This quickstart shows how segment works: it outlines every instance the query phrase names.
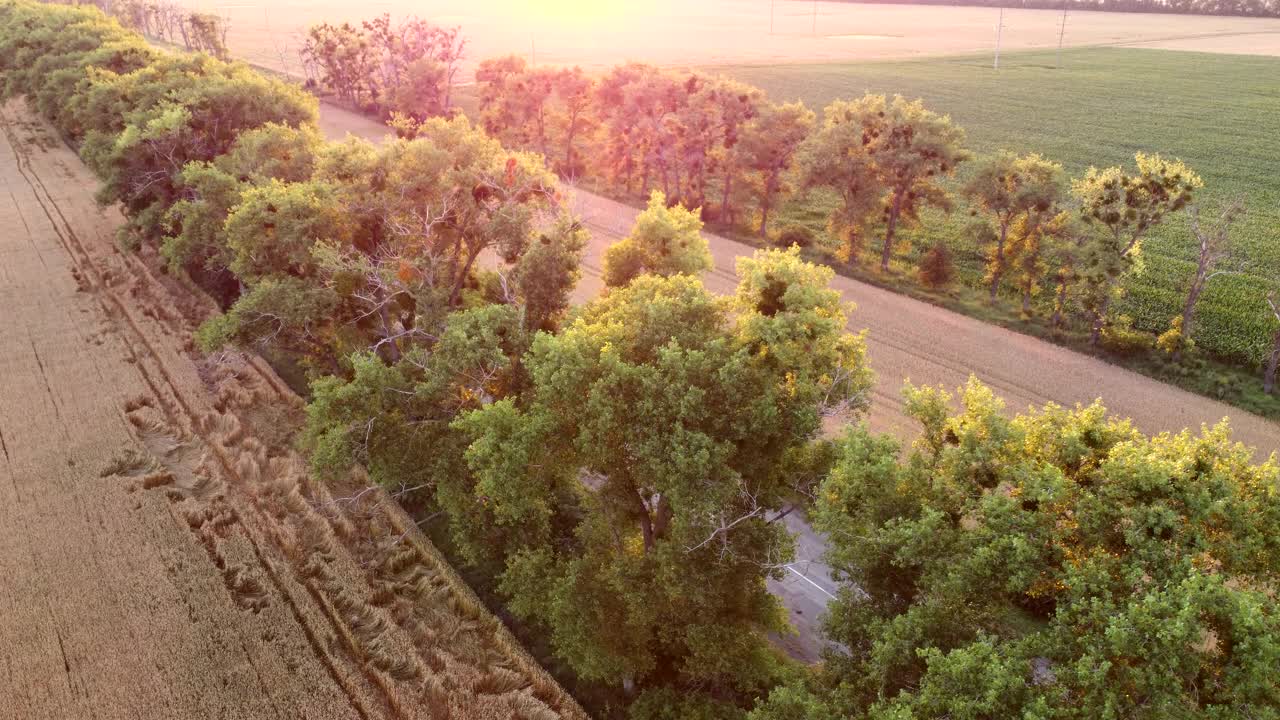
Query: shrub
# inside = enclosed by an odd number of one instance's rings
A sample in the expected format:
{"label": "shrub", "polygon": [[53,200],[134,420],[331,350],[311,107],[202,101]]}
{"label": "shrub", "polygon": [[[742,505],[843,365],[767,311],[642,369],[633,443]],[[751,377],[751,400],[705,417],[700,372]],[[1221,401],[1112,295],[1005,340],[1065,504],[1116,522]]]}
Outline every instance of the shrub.
{"label": "shrub", "polygon": [[1126,356],[1136,355],[1150,349],[1153,345],[1152,335],[1133,328],[1133,321],[1130,316],[1122,314],[1116,316],[1108,322],[1102,331],[1101,338],[1103,347],[1112,352]]}
{"label": "shrub", "polygon": [[1184,336],[1183,331],[1183,318],[1179,316],[1171,320],[1169,328],[1156,339],[1156,347],[1167,355],[1171,356],[1179,352],[1189,352],[1194,350],[1195,344],[1192,339]]}
{"label": "shrub", "polygon": [[776,238],[775,243],[780,247],[786,248],[794,245],[804,248],[810,247],[814,241],[814,234],[812,230],[806,226],[795,224],[797,225],[790,225],[782,229]]}
{"label": "shrub", "polygon": [[955,275],[954,263],[950,251],[945,243],[939,242],[927,251],[921,260],[919,267],[919,277],[921,282],[928,287],[934,289],[940,288],[950,283]]}

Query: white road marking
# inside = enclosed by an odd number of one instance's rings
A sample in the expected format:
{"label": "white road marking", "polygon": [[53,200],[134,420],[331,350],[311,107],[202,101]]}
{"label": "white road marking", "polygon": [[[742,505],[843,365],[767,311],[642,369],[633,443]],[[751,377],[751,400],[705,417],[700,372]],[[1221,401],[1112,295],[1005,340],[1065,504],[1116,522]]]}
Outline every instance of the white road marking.
{"label": "white road marking", "polygon": [[791,565],[787,565],[787,568],[801,578],[826,595],[831,599],[835,599],[837,597],[797,570]]}

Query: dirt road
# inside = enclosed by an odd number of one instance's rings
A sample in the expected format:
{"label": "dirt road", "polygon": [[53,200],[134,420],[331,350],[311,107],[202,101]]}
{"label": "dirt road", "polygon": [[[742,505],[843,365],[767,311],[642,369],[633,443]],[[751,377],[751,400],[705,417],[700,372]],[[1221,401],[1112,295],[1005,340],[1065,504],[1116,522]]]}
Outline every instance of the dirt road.
{"label": "dirt road", "polygon": [[113,235],[121,216],[97,207],[91,196],[96,183],[75,155],[18,101],[0,109],[0,378],[0,720],[99,718],[437,718],[586,717],[573,701],[522,651],[381,491],[344,495],[362,487],[358,475],[341,482],[342,498],[311,478],[290,445],[301,403],[258,358],[231,353],[200,359],[191,350],[191,330],[213,307],[136,255],[119,252]]}
{"label": "dirt road", "polygon": [[[1229,416],[1236,439],[1260,451],[1260,458],[1280,448],[1280,424],[1073,351],[839,275],[832,285],[857,306],[849,327],[853,331],[868,330],[869,360],[876,373],[875,395],[869,419],[872,426],[910,440],[916,430],[902,413],[901,389],[905,380],[955,389],[974,374],[1006,400],[1011,414],[1052,402],[1068,407],[1102,398],[1113,414],[1132,419],[1143,432],[1156,433],[1215,423]],[[604,250],[630,232],[637,209],[579,189],[569,189],[571,207],[593,233],[583,261],[584,275],[573,295],[578,303],[594,298],[604,286],[601,277]],[[736,286],[735,259],[755,253],[754,247],[706,232],[715,265],[703,278],[708,288],[717,293],[731,293]],[[377,122],[326,104],[321,108],[321,126],[328,137],[338,139],[349,133],[379,142],[387,136],[387,129]]]}
{"label": "dirt road", "polygon": [[[838,275],[832,284],[858,306],[850,324],[851,331],[868,330],[868,357],[877,378],[868,422],[875,430],[893,433],[908,442],[918,431],[903,413],[902,386],[907,379],[917,384],[942,385],[952,391],[974,374],[1005,399],[1010,414],[1052,402],[1069,407],[1102,397],[1113,414],[1133,419],[1137,427],[1150,434],[1198,427],[1230,417],[1235,439],[1257,450],[1259,459],[1280,449],[1280,425],[1230,406],[1182,390],[1093,358]],[[821,558],[823,543],[801,519],[788,516],[790,530],[797,535],[797,560],[783,581],[770,583],[789,609],[800,636],[783,641],[800,657],[815,658],[820,643],[815,622],[836,588]],[[601,278],[603,251],[629,232],[637,212],[634,208],[575,188],[570,193],[572,207],[593,233],[583,261],[584,274],[573,296],[580,303],[595,297],[604,286]],[[715,267],[704,275],[704,282],[713,292],[730,293],[736,287],[735,259],[755,252],[751,246],[707,233]],[[325,104],[321,110],[321,126],[330,138],[340,138],[349,133],[376,141],[386,137],[386,130],[380,123]]]}

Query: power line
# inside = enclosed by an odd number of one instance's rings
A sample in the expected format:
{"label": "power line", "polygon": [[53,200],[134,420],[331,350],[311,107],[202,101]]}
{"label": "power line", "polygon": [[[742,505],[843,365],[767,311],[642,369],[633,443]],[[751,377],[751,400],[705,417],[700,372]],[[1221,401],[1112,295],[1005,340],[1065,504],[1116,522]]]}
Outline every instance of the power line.
{"label": "power line", "polygon": [[1004,7],[1001,5],[999,12],[999,17],[997,27],[997,32],[994,63],[992,68],[998,71],[999,67],[1000,52],[1003,26],[1003,15]]}
{"label": "power line", "polygon": [[1061,56],[1065,31],[1065,25],[1067,18],[1068,4],[1068,0],[1063,0],[1059,40],[1055,61],[1055,69],[1059,69],[1061,65]]}

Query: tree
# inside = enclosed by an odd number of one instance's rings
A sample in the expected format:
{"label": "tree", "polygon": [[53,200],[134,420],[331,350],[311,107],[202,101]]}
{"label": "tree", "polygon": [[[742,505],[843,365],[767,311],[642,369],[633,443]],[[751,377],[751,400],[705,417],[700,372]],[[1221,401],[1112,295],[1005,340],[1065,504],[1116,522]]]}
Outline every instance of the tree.
{"label": "tree", "polygon": [[574,177],[584,169],[580,148],[589,132],[594,128],[595,120],[590,111],[594,96],[595,81],[576,66],[570,69],[562,69],[555,75],[554,85],[559,111],[555,118],[560,136],[563,140],[563,158],[560,162],[559,171],[562,176]]}
{"label": "tree", "polygon": [[310,26],[300,54],[310,83],[326,88],[351,105],[388,115],[394,112],[419,120],[452,114],[452,86],[467,45],[458,28],[441,28],[412,15],[394,24],[389,14],[385,14],[356,26],[349,23],[334,25],[327,23]]}
{"label": "tree", "polygon": [[1271,590],[1280,572],[1276,524],[1280,519],[1280,465],[1275,457],[1256,465],[1250,449],[1231,442],[1227,425],[1147,438],[1098,404],[1067,410],[1053,405],[1009,420],[991,391],[973,380],[960,392],[960,411],[953,415],[950,395],[937,390],[907,388],[906,407],[923,431],[905,459],[897,441],[859,427],[839,441],[839,458],[818,490],[812,520],[830,539],[829,562],[842,587],[828,609],[828,634],[836,643],[814,683],[788,687],[754,713],[759,720],[788,717],[791,707],[816,707],[815,716],[886,719],[911,717],[1046,718],[1272,717],[1280,697],[1274,666],[1280,655],[1280,608]]}
{"label": "tree", "polygon": [[1073,284],[1077,281],[1076,264],[1083,232],[1076,217],[1068,211],[1062,210],[1053,215],[1035,213],[1018,218],[1009,229],[1007,252],[1007,266],[1021,297],[1021,310],[1024,318],[1032,315],[1032,300],[1041,290],[1041,282],[1048,277],[1052,277],[1054,289],[1054,312],[1052,324],[1056,328],[1066,305],[1068,294]]}
{"label": "tree", "polygon": [[763,92],[757,88],[726,78],[717,76],[709,79],[704,90],[697,96],[690,98],[690,104],[700,105],[711,119],[712,133],[712,144],[709,154],[709,171],[719,175],[721,189],[721,201],[718,215],[719,221],[725,224],[734,224],[734,208],[732,204],[734,196],[734,179],[738,174],[736,146],[741,142],[744,126],[759,114],[764,103]]}
{"label": "tree", "polygon": [[780,197],[790,191],[787,180],[797,152],[810,133],[814,123],[814,114],[800,102],[781,105],[765,104],[758,116],[745,123],[733,151],[733,164],[743,176],[747,190],[759,209],[760,217],[758,232],[761,237],[767,237],[769,217]]}
{"label": "tree", "polygon": [[990,301],[996,303],[1001,282],[1007,269],[1007,244],[1011,227],[1020,220],[1026,225],[1036,224],[1031,215],[1056,214],[1055,206],[1062,191],[1061,166],[1033,153],[1020,157],[1008,152],[1001,152],[985,160],[964,188],[964,193],[973,205],[990,215],[995,223],[995,241],[989,251],[987,265]]}
{"label": "tree", "polygon": [[1197,264],[1188,289],[1177,331],[1181,339],[1173,353],[1176,360],[1180,358],[1186,345],[1192,338],[1195,307],[1208,282],[1219,275],[1238,270],[1239,258],[1232,257],[1234,250],[1230,235],[1231,227],[1244,213],[1243,203],[1238,200],[1224,208],[1215,227],[1206,228],[1201,225],[1198,206],[1192,205],[1187,208],[1189,223],[1198,245]]}
{"label": "tree", "polygon": [[[499,401],[464,416],[455,424],[473,439],[466,451],[471,506],[481,504],[498,529],[519,529],[518,542],[505,548],[507,562],[501,585],[515,614],[548,627],[556,652],[582,676],[633,689],[670,685],[736,698],[767,685],[777,672],[763,632],[782,628],[782,617],[763,583],[790,555],[790,539],[777,521],[790,499],[790,455],[818,433],[825,409],[865,407],[869,385],[861,339],[846,334],[847,317],[838,293],[827,287],[832,271],[800,261],[797,252],[770,251],[740,261],[738,291],[728,303],[711,296],[696,277],[643,275],[588,304],[560,335],[539,334],[524,361],[533,385],[520,402]],[[493,546],[486,525],[469,528],[471,546]],[[573,498],[568,527],[557,527],[554,509]]]}
{"label": "tree", "polygon": [[[247,287],[266,280],[305,279],[316,289],[333,295],[325,315],[305,318],[308,335],[330,345],[329,355],[342,359],[354,351],[371,352],[393,365],[417,344],[433,342],[449,313],[466,305],[468,292],[480,295],[477,262],[486,250],[496,254],[499,290],[476,301],[526,304],[540,325],[553,323],[566,305],[583,242],[580,228],[564,218],[554,179],[534,155],[508,152],[496,141],[473,129],[465,119],[433,119],[404,126],[414,136],[377,148],[358,139],[326,146],[316,157],[314,175],[302,183],[273,183],[248,189],[226,221],[228,244],[235,256],[230,268]],[[255,323],[244,331],[216,334],[241,342],[261,340],[257,333],[272,326]],[[524,258],[535,247],[535,257]]]}
{"label": "tree", "polygon": [[549,165],[557,166],[561,175],[572,176],[582,170],[581,147],[596,120],[592,112],[595,82],[577,67],[570,69],[528,68],[523,58],[514,55],[483,61],[475,74],[480,88],[480,119],[487,132],[503,140],[507,145],[532,150],[541,154]]}
{"label": "tree", "polygon": [[229,29],[226,22],[220,16],[209,13],[192,13],[187,18],[186,27],[190,32],[183,34],[188,43],[188,49],[206,53],[220,60],[226,61],[230,58],[226,43],[226,36]]}
{"label": "tree", "polygon": [[964,132],[947,117],[928,111],[921,101],[908,101],[897,95],[889,103],[883,95],[867,95],[856,101],[835,101],[825,109],[824,128],[812,138],[803,157],[802,168],[805,187],[828,186],[840,193],[843,203],[832,216],[832,228],[849,237],[845,258],[854,256],[853,233],[864,233],[868,217],[878,209],[884,230],[880,269],[887,272],[898,227],[902,221],[917,221],[919,211],[926,206],[950,208],[950,200],[940,181],[971,155],[963,148]]}
{"label": "tree", "polygon": [[1086,276],[1091,288],[1086,307],[1092,316],[1091,344],[1097,345],[1121,280],[1133,268],[1140,257],[1142,242],[1151,229],[1159,225],[1168,213],[1180,210],[1191,202],[1194,191],[1204,185],[1199,176],[1179,160],[1167,160],[1158,155],[1135,154],[1137,172],[1132,174],[1119,166],[1105,169],[1090,168],[1084,177],[1072,182],[1072,193],[1080,203],[1080,213],[1086,223],[1097,229],[1096,242],[1090,242]]}
{"label": "tree", "polygon": [[201,75],[177,74],[190,64],[181,63],[158,74],[147,71],[144,83],[164,93],[123,113],[124,124],[118,135],[99,134],[96,141],[88,137],[82,151],[89,165],[104,179],[98,195],[102,202],[120,202],[132,223],[129,229],[145,240],[158,241],[169,231],[164,222],[170,207],[181,198],[181,175],[189,162],[210,161],[228,152],[242,133],[271,123],[292,127],[315,126],[317,114],[316,100],[295,87],[266,78],[243,65],[227,65],[213,60],[191,63],[205,72]]}
{"label": "tree", "polygon": [[270,123],[241,135],[227,154],[219,156],[210,162],[191,162],[182,170],[179,180],[181,198],[169,210],[166,224],[172,229],[164,239],[161,250],[173,270],[183,269],[225,305],[235,298],[239,286],[229,274],[232,252],[224,231],[227,215],[240,203],[244,189],[276,180],[287,182],[301,182],[310,178],[321,139],[317,130],[308,126],[297,128]]}
{"label": "tree", "polygon": [[607,249],[604,258],[604,280],[607,287],[622,287],[643,273],[667,276],[678,274],[696,275],[714,266],[708,244],[701,234],[702,224],[697,211],[686,210],[682,205],[668,208],[665,195],[655,190],[651,195],[646,209],[638,214],[631,233],[625,238]]}
{"label": "tree", "polygon": [[[388,488],[410,487],[452,512],[455,531],[482,523],[478,504],[455,499],[453,478],[467,473],[462,458],[466,438],[449,426],[460,415],[517,392],[524,382],[519,359],[528,348],[530,335],[523,326],[521,309],[515,305],[489,304],[454,312],[447,317],[436,337],[410,347],[400,361],[390,364],[374,353],[358,352],[349,358],[351,373],[319,377],[312,384],[303,444],[311,453],[311,465],[326,476],[346,472],[355,463],[361,464],[374,482]],[[503,545],[492,521],[486,547]]]}
{"label": "tree", "polygon": [[588,233],[580,223],[562,216],[553,228],[541,233],[516,262],[512,274],[515,294],[527,314],[526,322],[530,331],[554,331],[569,307],[571,293],[580,276],[580,259],[588,241]]}
{"label": "tree", "polygon": [[877,208],[885,189],[866,148],[874,134],[879,132],[864,106],[875,105],[869,95],[856,103],[837,101],[824,109],[824,124],[803,143],[797,154],[799,184],[802,189],[828,188],[837,194],[840,202],[828,217],[828,232],[840,242],[835,256],[846,262],[856,260],[863,246],[870,218]]}
{"label": "tree", "polygon": [[446,116],[452,111],[451,96],[452,84],[467,45],[458,28],[441,28],[414,16],[408,16],[398,23],[393,23],[388,13],[362,23],[361,33],[376,53],[377,86],[383,112],[397,111],[420,120],[436,116]]}
{"label": "tree", "polygon": [[305,67],[316,69],[308,72],[314,74],[317,69],[319,84],[332,90],[343,101],[357,107],[377,100],[376,74],[377,60],[376,51],[369,39],[356,27],[348,23],[337,25],[324,23],[308,28],[306,40],[300,52]]}

